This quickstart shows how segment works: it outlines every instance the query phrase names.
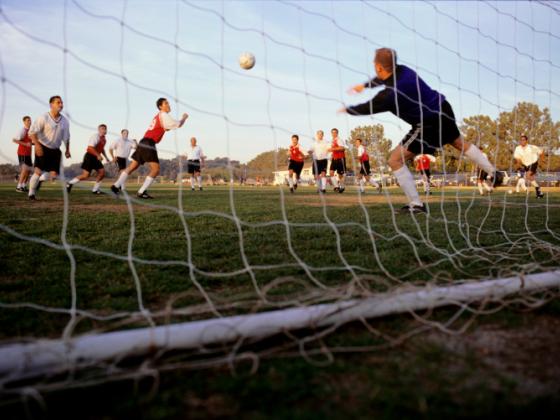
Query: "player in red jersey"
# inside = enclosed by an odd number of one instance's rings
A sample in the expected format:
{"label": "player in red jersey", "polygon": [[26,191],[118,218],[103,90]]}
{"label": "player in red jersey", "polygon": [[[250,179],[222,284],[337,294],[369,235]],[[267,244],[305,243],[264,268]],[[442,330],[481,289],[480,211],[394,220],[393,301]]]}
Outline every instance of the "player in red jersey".
{"label": "player in red jersey", "polygon": [[[294,134],[291,138],[291,144],[288,153],[289,157],[288,176],[288,180],[291,194],[297,189],[297,188],[300,177],[304,164],[304,160],[306,155],[305,151],[299,143],[299,136]],[[294,181],[294,174],[296,175]]]}
{"label": "player in red jersey", "polygon": [[153,119],[142,140],[140,141],[136,150],[131,157],[132,161],[126,169],[122,171],[117,181],[111,186],[111,190],[118,195],[128,176],[145,163],[149,163],[150,171],[143,184],[137,193],[137,197],[143,199],[149,199],[154,198],[148,194],[147,190],[159,173],[160,167],[156,146],[162,139],[166,131],[182,127],[188,116],[187,112],[183,114],[181,120],[177,121],[172,118],[169,114],[171,109],[169,103],[166,98],[159,98],[156,103],[159,112]]}
{"label": "player in red jersey", "polygon": [[430,188],[431,184],[431,173],[430,168],[432,163],[436,161],[435,157],[433,155],[425,154],[419,154],[414,159],[416,169],[422,177],[423,182],[424,186],[424,191],[427,196],[431,194]]}
{"label": "player in red jersey", "polygon": [[360,170],[357,176],[359,188],[360,193],[365,193],[365,182],[367,182],[377,189],[379,193],[382,191],[382,187],[380,183],[375,182],[371,176],[371,171],[370,167],[369,156],[361,138],[357,138],[355,141],[355,146],[357,150],[358,157],[360,164]]}
{"label": "player in red jersey", "polygon": [[[345,149],[338,138],[339,132],[337,128],[331,129],[332,141],[329,151],[332,155],[331,163],[329,172],[331,180],[334,186],[334,191],[341,193],[345,190],[344,178],[346,170]],[[335,172],[339,175],[336,177],[334,176]]]}
{"label": "player in red jersey", "polygon": [[20,172],[16,189],[17,192],[26,192],[27,190],[26,186],[33,166],[31,157],[32,151],[32,141],[28,134],[31,124],[31,118],[28,116],[24,116],[23,121],[24,127],[19,132],[17,136],[12,139],[14,143],[18,144],[17,154],[20,167]]}
{"label": "player in red jersey", "polygon": [[94,169],[97,173],[96,181],[91,192],[97,195],[105,194],[100,191],[101,182],[105,176],[105,170],[102,161],[104,156],[107,162],[110,161],[105,151],[107,127],[104,123],[98,126],[98,132],[90,137],[87,149],[83,159],[81,175],[70,180],[66,185],[67,192],[70,193],[73,186],[79,182],[88,179],[91,173]]}

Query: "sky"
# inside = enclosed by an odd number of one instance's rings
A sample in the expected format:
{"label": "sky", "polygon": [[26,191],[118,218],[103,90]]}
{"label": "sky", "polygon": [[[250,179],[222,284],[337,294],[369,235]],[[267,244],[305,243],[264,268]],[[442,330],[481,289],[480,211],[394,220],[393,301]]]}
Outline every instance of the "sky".
{"label": "sky", "polygon": [[[126,127],[133,138],[141,139],[156,111],[155,101],[161,96],[169,98],[175,118],[187,111],[189,118],[183,128],[167,133],[158,147],[161,158],[171,158],[186,151],[189,137],[196,136],[208,158],[227,157],[245,162],[264,151],[289,145],[291,133],[298,133],[304,146],[310,145],[314,131],[338,127],[344,139],[355,126],[381,123],[395,145],[409,129],[408,125],[388,113],[358,117],[335,113],[344,104],[362,103],[376,93],[370,90],[350,97],[346,89],[373,76],[372,58],[376,47],[392,47],[398,52],[399,62],[415,69],[428,84],[448,97],[458,120],[477,114],[497,115],[513,108],[518,101],[530,101],[550,109],[554,120],[560,120],[560,3],[494,2],[232,1],[158,0],[52,0],[48,1],[0,0],[0,163],[17,163],[16,146],[11,140],[22,126],[21,117],[28,114],[34,119],[48,110],[48,98],[55,94],[62,95],[70,122],[72,157],[68,163],[81,162],[88,140],[101,122],[108,125],[110,140]],[[239,68],[238,56],[247,50],[256,56],[256,66],[248,71]]]}

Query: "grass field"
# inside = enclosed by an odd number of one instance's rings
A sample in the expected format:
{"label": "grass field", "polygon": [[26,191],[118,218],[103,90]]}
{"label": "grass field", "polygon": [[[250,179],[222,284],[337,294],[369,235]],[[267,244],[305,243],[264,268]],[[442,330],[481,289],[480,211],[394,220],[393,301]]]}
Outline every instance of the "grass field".
{"label": "grass field", "polygon": [[[111,196],[92,196],[87,183],[73,190],[69,198],[66,236],[76,267],[77,308],[91,315],[122,317],[109,320],[82,317],[75,328],[75,333],[148,325],[141,317],[129,317],[139,310],[138,291],[128,258],[129,242],[141,288],[141,303],[153,313],[156,323],[181,322],[213,316],[199,288],[203,289],[221,315],[324,302],[429,283],[448,284],[461,279],[493,278],[557,268],[560,245],[560,192],[549,190],[546,201],[499,191],[490,197],[478,197],[472,189],[436,190],[429,200],[430,216],[394,215],[388,200],[398,209],[405,200],[399,189],[390,189],[385,196],[370,190],[361,198],[353,187],[343,194],[328,193],[323,199],[310,188],[301,187],[294,196],[275,188],[207,187],[203,192],[183,190],[180,213],[178,187],[158,186],[150,191],[157,199],[128,204]],[[249,348],[262,356],[257,374],[251,374],[243,363],[234,374],[227,366],[201,370],[162,369],[156,393],[151,393],[152,379],[121,381],[100,386],[45,393],[47,417],[197,418],[208,417],[286,418],[351,417],[366,418],[476,416],[560,412],[560,372],[555,355],[560,349],[560,304],[555,298],[546,305],[528,313],[525,305],[514,303],[502,311],[478,317],[464,335],[449,335],[432,328],[407,340],[399,340],[422,325],[410,315],[388,317],[370,322],[369,329],[360,324],[348,325],[312,343],[309,361],[282,336]],[[64,221],[64,200],[58,184],[43,186],[35,203],[14,192],[12,184],[0,186],[0,335],[3,340],[60,336],[70,318],[66,311],[52,312],[44,309],[68,309],[71,304],[71,263],[61,239]],[[8,398],[0,407],[9,417],[21,417],[26,405]],[[449,320],[456,310],[450,308],[421,315],[437,324]],[[351,349],[385,345],[379,351],[357,352]],[[46,415],[35,402],[26,406],[34,414]],[[458,328],[471,318],[467,313],[450,328]],[[166,308],[195,308],[191,311],[170,313]],[[134,236],[131,242],[131,210],[134,216]],[[325,349],[335,349],[331,362]]]}

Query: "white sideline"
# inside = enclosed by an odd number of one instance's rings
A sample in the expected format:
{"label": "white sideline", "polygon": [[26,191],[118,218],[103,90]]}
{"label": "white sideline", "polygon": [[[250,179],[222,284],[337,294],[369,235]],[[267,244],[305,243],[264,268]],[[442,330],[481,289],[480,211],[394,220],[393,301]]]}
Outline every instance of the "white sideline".
{"label": "white sideline", "polygon": [[61,340],[38,340],[32,343],[11,344],[0,347],[0,383],[26,377],[94,365],[100,362],[120,359],[127,356],[140,355],[163,349],[195,349],[207,345],[230,342],[240,338],[255,339],[263,338],[286,331],[315,326],[320,327],[335,324],[341,324],[362,318],[371,318],[397,313],[438,307],[453,304],[474,302],[483,299],[496,300],[517,292],[560,287],[560,270],[496,280],[479,281],[444,287],[429,287],[419,290],[389,293],[370,298],[244,315],[147,328],[90,335],[79,336],[65,342]]}

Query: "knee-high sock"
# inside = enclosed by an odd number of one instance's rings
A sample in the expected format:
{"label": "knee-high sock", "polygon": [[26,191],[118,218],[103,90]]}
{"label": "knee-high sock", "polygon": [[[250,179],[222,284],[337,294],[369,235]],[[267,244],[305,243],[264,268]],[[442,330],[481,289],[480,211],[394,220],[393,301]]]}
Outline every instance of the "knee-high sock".
{"label": "knee-high sock", "polygon": [[194,189],[195,184],[194,183],[194,176],[192,176],[191,175],[190,180],[191,189]]}
{"label": "knee-high sock", "polygon": [[202,186],[202,176],[198,176],[197,179],[198,187],[201,188]]}
{"label": "knee-high sock", "polygon": [[378,188],[379,186],[379,184],[370,177],[369,182],[373,187]]}
{"label": "knee-high sock", "polygon": [[78,177],[74,177],[73,179],[68,182],[71,186],[72,185],[76,184],[81,181],[80,180]]}
{"label": "knee-high sock", "polygon": [[99,190],[101,185],[101,181],[96,181],[93,186],[92,191],[95,192]]}
{"label": "knee-high sock", "polygon": [[359,188],[360,192],[364,192],[365,191],[364,184],[365,186],[365,182],[363,178],[362,177],[359,181]]}
{"label": "knee-high sock", "polygon": [[31,177],[29,185],[29,195],[35,195],[36,189],[39,182],[40,175],[37,175],[35,172]]}
{"label": "knee-high sock", "polygon": [[337,188],[339,186],[339,182],[338,177],[337,175],[333,175],[335,176],[331,177],[331,181],[334,187]]}
{"label": "knee-high sock", "polygon": [[478,167],[482,169],[490,175],[494,175],[495,169],[488,159],[475,145],[471,144],[468,150],[464,154],[468,159],[475,163]]}
{"label": "knee-high sock", "polygon": [[399,169],[392,172],[399,183],[403,191],[409,200],[409,204],[414,205],[422,205],[412,174],[406,166],[404,166]]}
{"label": "knee-high sock", "polygon": [[293,177],[292,175],[288,175],[288,183],[290,188],[293,188]]}
{"label": "knee-high sock", "polygon": [[48,181],[50,178],[50,173],[46,172],[44,173],[39,177],[39,181],[44,182],[44,181]]}
{"label": "knee-high sock", "polygon": [[484,193],[483,184],[484,183],[481,182],[477,183],[477,184],[480,195],[483,195]]}
{"label": "knee-high sock", "polygon": [[320,179],[321,190],[325,190],[327,185],[327,180],[326,176],[321,176]]}
{"label": "knee-high sock", "polygon": [[118,182],[115,182],[114,186],[118,188],[123,188],[124,190],[124,186],[128,177],[128,173],[126,171],[122,171],[117,181]]}
{"label": "knee-high sock", "polygon": [[154,180],[154,178],[149,176],[147,176],[142,186],[138,191],[139,194],[141,194],[145,192],[147,190]]}

